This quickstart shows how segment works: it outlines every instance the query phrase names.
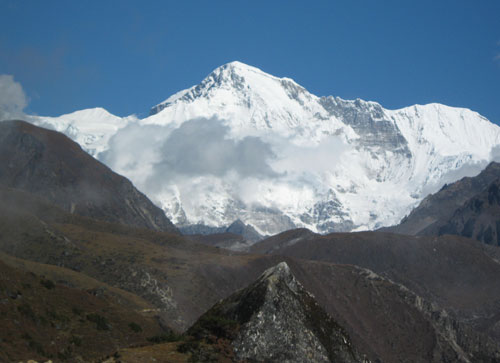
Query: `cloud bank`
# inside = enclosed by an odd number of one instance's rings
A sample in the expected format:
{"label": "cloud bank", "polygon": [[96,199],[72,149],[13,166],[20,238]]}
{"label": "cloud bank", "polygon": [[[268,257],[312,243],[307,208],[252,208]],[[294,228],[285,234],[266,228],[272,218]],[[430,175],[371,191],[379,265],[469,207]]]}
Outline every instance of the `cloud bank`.
{"label": "cloud bank", "polygon": [[25,115],[23,111],[27,104],[27,98],[20,83],[15,81],[12,75],[4,75],[0,75],[0,121],[19,118],[24,118]]}
{"label": "cloud bank", "polygon": [[[281,208],[292,203],[309,203],[322,193],[327,193],[318,176],[324,174],[325,170],[332,170],[349,147],[337,136],[327,137],[317,145],[301,146],[274,133],[238,138],[232,137],[228,120],[197,118],[185,122],[178,126],[166,125],[161,126],[132,123],[117,132],[110,140],[108,150],[99,155],[99,159],[115,171],[128,177],[155,202],[169,210],[176,210],[172,197],[181,204],[189,219],[203,218],[211,212],[203,210],[204,206],[219,205],[223,214],[229,212],[224,208],[230,203],[233,209],[244,213],[250,208],[271,207]],[[227,219],[240,217],[235,214]]]}
{"label": "cloud bank", "polygon": [[128,176],[149,190],[157,189],[163,184],[189,178],[204,176],[223,178],[230,174],[239,178],[255,177],[260,178],[273,178],[279,175],[269,164],[276,157],[270,144],[257,137],[246,137],[240,140],[229,139],[229,128],[216,118],[210,119],[199,118],[185,122],[175,129],[168,126],[145,125],[131,124],[121,130],[111,138],[108,151],[100,155],[99,159],[115,170]]}

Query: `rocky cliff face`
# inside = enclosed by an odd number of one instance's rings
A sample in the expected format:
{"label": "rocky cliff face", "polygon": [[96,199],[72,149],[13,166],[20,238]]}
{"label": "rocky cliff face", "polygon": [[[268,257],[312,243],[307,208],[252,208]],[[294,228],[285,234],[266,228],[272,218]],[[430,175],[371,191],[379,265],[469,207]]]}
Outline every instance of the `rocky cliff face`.
{"label": "rocky cliff face", "polygon": [[379,104],[374,102],[366,102],[359,99],[352,101],[348,100],[344,100],[338,97],[329,96],[320,98],[321,104],[328,112],[341,120],[346,124],[352,127],[355,132],[360,136],[359,143],[360,146],[371,148],[375,151],[375,148],[392,152],[408,158],[412,156],[407,141],[403,136],[397,125]]}
{"label": "rocky cliff face", "polygon": [[164,231],[177,232],[175,227],[160,209],[153,204],[148,198],[135,188],[129,180],[115,173],[83,151],[80,146],[62,134],[37,127],[21,121],[5,121],[0,124],[0,183],[8,187],[24,190],[45,198],[68,212],[105,221]]}
{"label": "rocky cliff face", "polygon": [[[237,359],[253,361],[294,362],[362,362],[354,348],[346,331],[327,314],[295,278],[286,263],[282,262],[264,272],[256,282],[217,304],[199,319],[189,332],[198,336],[221,335],[228,337]],[[214,325],[214,321],[225,322],[225,327],[220,332],[220,326]]]}

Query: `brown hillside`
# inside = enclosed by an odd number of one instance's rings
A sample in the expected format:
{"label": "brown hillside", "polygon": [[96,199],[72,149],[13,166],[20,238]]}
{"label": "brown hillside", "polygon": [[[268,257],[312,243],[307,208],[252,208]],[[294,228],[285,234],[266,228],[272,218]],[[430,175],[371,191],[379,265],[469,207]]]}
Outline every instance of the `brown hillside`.
{"label": "brown hillside", "polygon": [[5,121],[0,124],[0,183],[6,186],[24,190],[45,198],[68,212],[111,222],[164,231],[176,232],[177,230],[162,211],[133,186],[129,180],[113,172],[107,167],[83,151],[79,145],[60,133],[35,126],[22,121]]}

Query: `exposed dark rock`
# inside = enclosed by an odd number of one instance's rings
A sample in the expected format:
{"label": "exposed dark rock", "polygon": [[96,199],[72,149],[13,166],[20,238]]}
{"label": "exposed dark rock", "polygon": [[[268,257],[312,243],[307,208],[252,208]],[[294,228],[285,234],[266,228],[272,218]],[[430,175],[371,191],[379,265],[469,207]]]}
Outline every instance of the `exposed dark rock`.
{"label": "exposed dark rock", "polygon": [[[425,198],[420,205],[416,208],[396,226],[381,229],[380,231],[386,231],[404,234],[417,235],[437,235],[452,234],[475,239],[489,245],[500,246],[500,164],[493,162],[477,176],[464,178],[454,183],[445,186],[438,192]],[[496,256],[495,250],[491,250]]]}
{"label": "exposed dark rock", "polygon": [[379,104],[372,102],[368,102],[357,99],[353,101],[345,100],[338,97],[321,97],[320,102],[326,110],[340,119],[345,123],[353,128],[362,138],[362,145],[368,147],[386,149],[408,158],[411,154],[406,141],[396,124],[385,114],[384,110]]}

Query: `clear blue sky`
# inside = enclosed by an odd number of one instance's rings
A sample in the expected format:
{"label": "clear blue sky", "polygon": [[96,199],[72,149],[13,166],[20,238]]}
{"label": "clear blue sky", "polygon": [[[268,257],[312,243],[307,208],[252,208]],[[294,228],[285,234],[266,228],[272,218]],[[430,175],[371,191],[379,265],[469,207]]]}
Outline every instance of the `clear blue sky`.
{"label": "clear blue sky", "polygon": [[434,102],[471,108],[500,124],[500,0],[464,1],[457,0],[443,1],[411,0],[357,1],[228,0],[224,1],[48,1],[0,0],[0,74],[12,74],[23,86],[30,100],[28,112],[53,116],[85,108],[100,106],[115,114],[123,116],[133,113],[144,116],[151,107],[175,92],[198,83],[213,69],[232,60],[238,60],[258,67],[273,75],[291,77],[314,94],[374,100],[389,108]]}

